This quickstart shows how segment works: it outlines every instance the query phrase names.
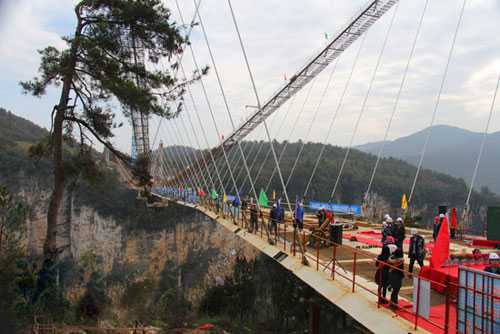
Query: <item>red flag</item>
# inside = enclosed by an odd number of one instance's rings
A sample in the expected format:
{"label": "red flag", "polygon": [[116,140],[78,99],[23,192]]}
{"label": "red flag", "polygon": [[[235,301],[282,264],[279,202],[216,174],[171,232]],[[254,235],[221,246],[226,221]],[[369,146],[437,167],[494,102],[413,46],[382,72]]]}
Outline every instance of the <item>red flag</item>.
{"label": "red flag", "polygon": [[456,229],[457,229],[458,226],[457,221],[457,212],[456,208],[452,208],[451,215],[451,220],[450,225],[451,223],[451,228]]}
{"label": "red flag", "polygon": [[287,81],[287,76],[285,72],[284,75],[284,80]]}
{"label": "red flag", "polygon": [[432,256],[430,262],[430,266],[433,268],[440,268],[445,262],[449,257],[449,252],[450,238],[448,226],[448,219],[445,217],[442,222],[436,239],[434,248],[432,252]]}

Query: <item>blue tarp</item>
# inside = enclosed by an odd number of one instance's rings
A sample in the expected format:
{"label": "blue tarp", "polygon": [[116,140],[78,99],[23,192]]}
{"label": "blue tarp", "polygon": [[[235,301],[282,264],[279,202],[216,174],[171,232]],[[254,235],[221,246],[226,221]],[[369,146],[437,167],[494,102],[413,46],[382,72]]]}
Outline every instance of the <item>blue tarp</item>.
{"label": "blue tarp", "polygon": [[346,213],[350,213],[359,216],[361,215],[361,208],[359,205],[339,204],[335,204],[325,203],[317,201],[309,201],[309,209],[315,210],[319,210],[323,207],[327,210],[332,210],[333,212]]}

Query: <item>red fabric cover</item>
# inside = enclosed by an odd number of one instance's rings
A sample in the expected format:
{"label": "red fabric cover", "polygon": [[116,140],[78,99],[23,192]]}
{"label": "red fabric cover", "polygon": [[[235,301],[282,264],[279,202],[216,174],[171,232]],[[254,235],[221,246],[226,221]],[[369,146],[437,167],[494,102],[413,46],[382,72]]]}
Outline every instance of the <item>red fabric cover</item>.
{"label": "red fabric cover", "polygon": [[482,239],[476,238],[478,239],[472,239],[472,245],[478,247],[484,247],[491,248],[495,248],[497,244],[500,244],[500,241],[496,240],[490,240]]}
{"label": "red fabric cover", "polygon": [[[438,282],[445,285],[447,281],[456,285],[450,285],[450,292],[453,296],[457,294],[458,274],[458,265],[450,266],[438,268],[432,268],[429,266],[423,266],[418,276],[431,280],[431,288],[437,292],[444,293],[444,288],[442,285],[435,283]],[[469,267],[475,269],[483,270],[487,265],[470,265]]]}
{"label": "red fabric cover", "polygon": [[207,330],[214,329],[215,327],[215,325],[208,323],[207,323],[200,325],[198,328],[198,329],[203,330]]}
{"label": "red fabric cover", "polygon": [[447,218],[443,218],[439,232],[434,245],[434,248],[430,262],[431,267],[436,268],[440,268],[445,262],[449,257],[449,252],[450,238],[448,226],[448,222]]}
{"label": "red fabric cover", "polygon": [[[430,311],[429,322],[424,318],[420,317],[418,320],[418,327],[426,330],[429,332],[442,334],[444,326],[445,320],[445,312],[446,308],[445,304],[438,304],[440,305],[431,306]],[[415,320],[415,317],[412,313],[412,304],[406,301],[400,300],[399,305],[404,309],[399,309],[394,312],[402,318],[414,324]],[[456,304],[450,302],[449,317],[449,333],[455,333],[456,329]]]}

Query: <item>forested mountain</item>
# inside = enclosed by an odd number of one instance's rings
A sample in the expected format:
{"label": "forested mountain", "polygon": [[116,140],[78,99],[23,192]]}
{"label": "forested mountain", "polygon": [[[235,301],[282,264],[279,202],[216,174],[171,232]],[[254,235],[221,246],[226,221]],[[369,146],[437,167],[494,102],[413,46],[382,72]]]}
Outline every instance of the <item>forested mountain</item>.
{"label": "forested mountain", "polygon": [[[464,207],[468,189],[464,180],[429,170],[422,170],[417,184],[414,205],[426,216],[433,214],[436,207],[442,204],[459,207]],[[384,203],[394,210],[400,207],[402,193],[409,193],[416,170],[414,166],[404,161],[393,158],[385,158],[381,160],[373,183],[372,192],[377,194],[380,203]],[[347,204],[361,204],[377,157],[357,150],[352,150],[341,177],[334,197],[336,202]],[[269,197],[274,189],[279,196],[282,188],[277,172],[270,181],[275,165],[271,154],[268,154],[270,147],[267,142],[243,142],[242,146],[247,155],[248,166],[252,166],[252,177],[256,179],[257,193],[262,189],[266,190]],[[328,145],[325,150],[306,197],[306,203],[309,199],[328,201],[337,178],[345,153],[345,148]],[[311,174],[322,145],[317,143],[306,143],[287,188],[292,202],[298,196],[302,196]],[[280,164],[285,182],[288,178],[302,144],[301,141],[293,143],[273,143],[278,155],[286,145]],[[238,186],[242,194],[249,194],[251,190],[249,182],[244,181],[246,174],[237,148],[233,148],[228,157],[233,167]],[[500,199],[486,189],[481,192],[473,192],[472,205],[476,207],[500,203]],[[225,181],[225,187],[235,193],[223,158],[219,160],[219,169]],[[177,149],[165,148],[168,157],[177,157]],[[265,161],[258,179],[256,177],[263,161]],[[215,183],[216,175],[212,174]]]}
{"label": "forested mountain", "polygon": [[[50,162],[32,159],[27,156],[27,147],[47,135],[47,131],[30,122],[4,110],[0,110],[0,131],[4,143],[10,143],[0,149],[0,181],[13,190],[31,180],[36,180],[37,184],[43,188],[50,187]],[[103,214],[113,214],[118,218],[127,219],[127,215],[136,216],[135,194],[127,190],[109,170],[98,182],[91,185],[82,181],[76,196],[76,203],[93,205]],[[430,212],[438,205],[445,204],[461,207],[465,202],[468,187],[463,180],[444,174],[423,169],[416,190],[414,205],[418,208],[424,208]],[[386,158],[381,160],[372,188],[381,201],[393,208],[399,208],[402,194],[409,192],[416,168],[409,163],[393,158]],[[352,149],[335,195],[335,201],[348,204],[361,204],[376,158],[376,156]],[[328,200],[336,180],[346,149],[335,146],[327,146],[305,200]],[[261,189],[267,190],[269,197],[273,190],[280,194],[282,189],[277,172],[269,182],[275,165],[267,142],[243,142],[242,146],[247,155],[248,165],[252,167],[252,177],[255,179],[263,161],[262,171],[256,181],[257,192]],[[322,145],[317,143],[306,143],[293,175],[287,187],[292,201],[298,196],[302,196],[309,179]],[[278,154],[286,147],[280,165],[286,183],[302,143],[273,143]],[[237,149],[233,148],[228,155],[241,193],[249,194],[251,189],[248,180],[244,181],[246,175]],[[474,207],[500,203],[499,198],[483,189],[481,193],[475,192],[471,199]],[[193,155],[200,156],[198,151],[185,147],[169,148],[165,148],[168,157],[178,157],[184,152]],[[221,176],[225,179],[226,187],[235,193],[223,160],[219,162]],[[213,175],[214,182],[217,176]],[[483,164],[488,164],[486,159]]]}
{"label": "forested mountain", "polygon": [[[451,126],[437,125],[432,128],[432,133],[424,160],[423,167],[464,179],[469,183],[472,177],[473,169],[475,165],[482,139],[482,134]],[[476,182],[476,189],[486,186],[500,195],[500,179],[497,172],[500,167],[500,132],[488,134]],[[386,143],[383,154],[386,157],[392,157],[404,160],[414,165],[418,164],[419,157],[429,129],[428,128],[413,134]],[[358,146],[361,151],[377,154],[383,142],[376,142]]]}

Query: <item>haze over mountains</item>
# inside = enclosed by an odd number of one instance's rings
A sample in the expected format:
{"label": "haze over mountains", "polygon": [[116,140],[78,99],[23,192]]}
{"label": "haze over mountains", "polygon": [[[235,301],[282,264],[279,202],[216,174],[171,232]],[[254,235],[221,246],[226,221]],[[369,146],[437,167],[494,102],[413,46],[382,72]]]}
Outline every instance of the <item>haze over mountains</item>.
{"label": "haze over mountains", "polygon": [[[456,127],[444,125],[437,125],[432,128],[432,133],[423,163],[423,167],[464,179],[469,184],[471,180],[475,164],[477,159],[483,133],[474,132]],[[500,132],[488,134],[486,141],[485,149],[482,156],[475,187],[479,189],[484,186],[495,192],[500,194]],[[401,159],[413,165],[417,165],[429,128],[392,141],[387,141],[384,149],[383,156]],[[368,153],[377,154],[383,142],[375,142],[362,145],[355,148]]]}

